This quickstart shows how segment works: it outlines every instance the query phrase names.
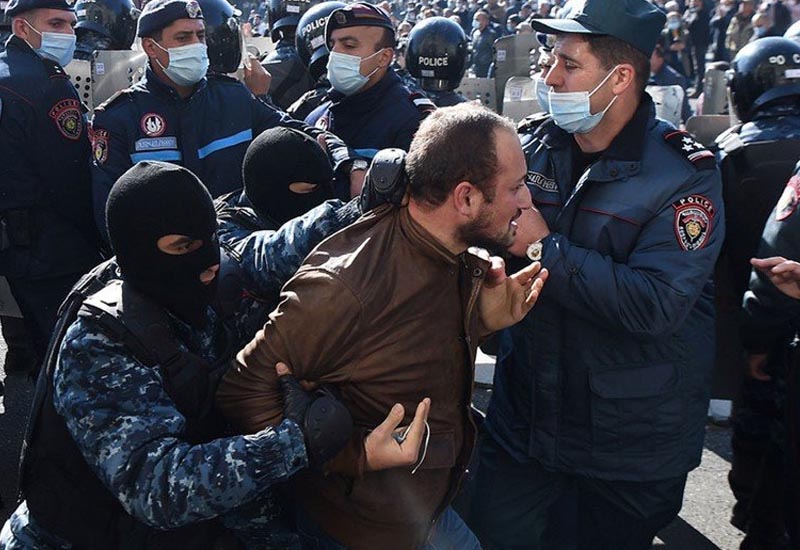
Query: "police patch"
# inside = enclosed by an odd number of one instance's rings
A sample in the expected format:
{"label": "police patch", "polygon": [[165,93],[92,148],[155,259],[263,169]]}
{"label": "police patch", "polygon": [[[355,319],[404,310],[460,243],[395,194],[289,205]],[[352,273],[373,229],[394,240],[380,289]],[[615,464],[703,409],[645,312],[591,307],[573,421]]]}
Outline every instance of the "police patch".
{"label": "police patch", "polygon": [[527,183],[549,193],[558,193],[558,187],[554,179],[548,178],[538,172],[529,171],[527,174]]}
{"label": "police patch", "polygon": [[335,19],[337,23],[341,25],[346,23],[347,17],[346,19],[346,15],[343,12],[339,11],[335,13]]}
{"label": "police patch", "polygon": [[713,221],[715,210],[712,202],[704,196],[698,195],[693,195],[679,199],[672,205],[675,210],[674,229],[679,245],[685,250],[690,251],[702,249],[707,244]]}
{"label": "police patch", "polygon": [[90,131],[90,138],[92,146],[92,153],[94,161],[99,164],[104,164],[108,158],[109,140],[109,135],[107,130],[99,129]]}
{"label": "police patch", "polygon": [[776,206],[776,221],[783,221],[791,216],[795,211],[800,201],[800,176],[794,175],[789,180]]}
{"label": "police patch", "polygon": [[140,125],[142,131],[149,137],[159,137],[166,131],[166,124],[163,117],[155,113],[147,113],[142,117]]}
{"label": "police patch", "polygon": [[56,125],[60,133],[65,137],[72,140],[78,140],[83,130],[83,124],[79,100],[75,99],[65,99],[56,103],[49,111],[49,115]]}
{"label": "police patch", "polygon": [[197,1],[192,0],[192,1],[186,3],[186,11],[189,17],[194,19],[200,17],[201,9]]}

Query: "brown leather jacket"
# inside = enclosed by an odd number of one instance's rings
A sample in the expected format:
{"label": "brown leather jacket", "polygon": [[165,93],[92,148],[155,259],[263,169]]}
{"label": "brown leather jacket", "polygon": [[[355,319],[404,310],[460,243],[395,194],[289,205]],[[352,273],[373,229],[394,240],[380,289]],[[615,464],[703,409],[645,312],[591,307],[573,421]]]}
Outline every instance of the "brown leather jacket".
{"label": "brown leather jacket", "polygon": [[[488,262],[468,252],[455,256],[412,219],[407,208],[384,207],[376,210],[320,244],[283,289],[281,303],[265,326],[237,357],[240,366],[227,374],[218,391],[218,404],[226,417],[247,434],[279,421],[282,407],[274,366],[279,359],[287,362],[298,378],[336,384],[359,429],[350,446],[327,465],[327,476],[309,470],[294,477],[290,491],[319,526],[348,548],[413,549],[424,542],[436,518],[449,503],[457,489],[474,444],[474,429],[469,414],[475,352],[482,329],[475,307]],[[432,399],[429,421],[431,435],[423,465],[413,476],[409,467],[373,472],[365,470],[364,436],[384,419],[392,404],[403,403],[408,425],[418,404],[425,396]]]}

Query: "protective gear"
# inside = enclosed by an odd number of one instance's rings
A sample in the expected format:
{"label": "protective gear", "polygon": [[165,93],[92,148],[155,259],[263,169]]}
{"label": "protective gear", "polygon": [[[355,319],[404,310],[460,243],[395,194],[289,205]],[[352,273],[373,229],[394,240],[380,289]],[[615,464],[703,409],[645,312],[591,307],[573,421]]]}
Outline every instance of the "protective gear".
{"label": "protective gear", "polygon": [[112,50],[112,39],[94,31],[90,30],[84,30],[79,33],[76,31],[77,40],[74,58],[78,60],[91,61],[95,51],[101,51]]}
{"label": "protective gear", "polygon": [[39,48],[33,48],[37,53],[43,57],[53,60],[63,67],[69,64],[72,60],[74,55],[76,44],[76,36],[73,34],[46,32],[40,32],[26,20],[24,20],[30,29],[37,33],[41,38],[41,44]]}
{"label": "protective gear", "polygon": [[569,133],[587,133],[591,131],[598,125],[609,108],[613,105],[617,98],[616,95],[602,111],[592,114],[590,99],[593,94],[604,85],[617,68],[616,65],[597,86],[590,92],[555,92],[552,88],[548,95],[548,111],[552,115],[554,123]]}
{"label": "protective gear", "polygon": [[329,51],[324,36],[326,20],[333,11],[346,6],[344,2],[330,1],[318,4],[310,8],[300,19],[297,25],[296,42],[296,49],[301,60],[305,65],[316,82],[326,74],[326,70]]}
{"label": "protective gear", "polygon": [[107,40],[107,46],[101,49],[116,50],[129,50],[135,38],[137,20],[140,12],[131,0],[80,0],[75,4],[77,19],[75,30],[79,49],[88,49],[80,47],[87,39],[91,42],[97,42],[97,38],[91,38],[94,32]]}
{"label": "protective gear", "polygon": [[[279,127],[267,130],[257,137],[249,146],[243,162],[243,177],[245,194],[255,210],[260,216],[273,222],[278,226],[293,218],[300,216],[327,199],[333,198],[332,182],[334,175],[326,154],[314,139],[298,130]],[[316,185],[315,189],[307,193],[301,193],[289,187],[298,181]]]}
{"label": "protective gear", "polygon": [[154,41],[158,47],[169,54],[169,62],[165,68],[156,58],[156,61],[168,77],[179,86],[192,86],[201,80],[207,73],[209,66],[209,59],[206,45],[201,43],[190,44],[185,46],[176,47],[167,49]]}
{"label": "protective gear", "polygon": [[236,72],[241,61],[242,51],[242,36],[239,30],[239,18],[242,12],[224,0],[198,0],[204,16],[207,52],[209,60],[209,71],[215,73],[228,74]]}
{"label": "protective gear", "polygon": [[404,166],[406,154],[405,150],[394,148],[380,150],[374,157],[365,178],[364,185],[360,197],[361,207],[364,212],[368,211],[379,205],[387,202],[399,206],[404,198],[408,183],[408,178]]}
{"label": "protective gear", "polygon": [[294,34],[302,15],[311,7],[319,2],[319,0],[269,0],[267,3],[267,16],[271,39],[276,43],[283,38],[294,40]]}
{"label": "protective gear", "polygon": [[327,76],[333,88],[337,91],[347,96],[353,95],[363,88],[370,78],[379,68],[378,66],[370,73],[366,76],[361,74],[360,70],[361,62],[371,58],[381,53],[383,49],[363,58],[357,56],[331,51],[328,62],[328,71]]}
{"label": "protective gear", "polygon": [[[109,194],[106,213],[110,240],[125,280],[138,290],[166,307],[183,320],[195,326],[202,324],[216,288],[216,277],[211,284],[204,284],[200,279],[201,272],[221,262],[216,232],[216,218],[211,197],[197,177],[185,168],[159,161],[144,161],[135,165],[119,178]],[[170,254],[162,251],[157,244],[160,238],[170,234],[182,235],[202,242],[199,248],[184,254]],[[153,205],[164,205],[161,209]]]}
{"label": "protective gear", "polygon": [[414,27],[409,34],[406,55],[406,68],[424,90],[433,91],[453,90],[459,86],[467,67],[467,37],[460,25],[445,17],[432,17],[424,20]]}
{"label": "protective gear", "polygon": [[790,39],[779,37],[768,37],[752,42],[741,49],[734,59],[727,74],[728,84],[731,94],[731,100],[736,114],[742,122],[751,121],[758,111],[769,103],[784,98],[800,95],[800,44]]}
{"label": "protective gear", "polygon": [[314,86],[314,81],[297,53],[294,38],[290,39],[283,39],[277,44],[275,49],[262,60],[262,64],[272,76],[269,90],[269,94],[274,104],[282,110],[286,110],[305,93]]}

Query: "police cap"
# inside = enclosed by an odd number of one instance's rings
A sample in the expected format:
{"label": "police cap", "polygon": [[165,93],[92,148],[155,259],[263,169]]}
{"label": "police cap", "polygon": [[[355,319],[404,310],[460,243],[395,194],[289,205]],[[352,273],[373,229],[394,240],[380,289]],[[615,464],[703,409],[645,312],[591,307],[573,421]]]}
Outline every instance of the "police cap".
{"label": "police cap", "polygon": [[374,26],[386,28],[394,32],[395,29],[389,16],[384,10],[376,6],[365,3],[358,2],[336,10],[332,12],[328,18],[325,28],[325,38],[326,44],[330,44],[331,34],[335,29],[360,26]]}
{"label": "police cap", "polygon": [[612,36],[629,44],[649,57],[650,56],[663,28],[666,18],[662,11],[646,0],[574,0],[570,2],[571,12],[565,19],[532,19],[531,24],[535,30],[549,34],[575,33]]}
{"label": "police cap", "polygon": [[148,37],[171,24],[173,22],[180,19],[203,19],[203,14],[199,4],[196,0],[153,0],[146,5],[139,18],[137,36],[142,37]]}
{"label": "police cap", "polygon": [[74,6],[75,0],[10,0],[5,8],[5,15],[9,18],[17,16],[25,12],[35,9],[53,9],[69,11],[74,11]]}

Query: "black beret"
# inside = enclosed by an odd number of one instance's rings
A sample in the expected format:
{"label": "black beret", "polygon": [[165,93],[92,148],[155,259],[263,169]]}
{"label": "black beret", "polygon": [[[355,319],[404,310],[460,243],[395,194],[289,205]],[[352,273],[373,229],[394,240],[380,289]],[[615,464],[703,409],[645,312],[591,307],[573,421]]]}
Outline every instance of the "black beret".
{"label": "black beret", "polygon": [[137,36],[142,37],[148,37],[159,31],[178,19],[203,19],[203,14],[199,4],[196,0],[153,0],[146,5],[139,18]]}
{"label": "black beret", "polygon": [[5,8],[5,15],[10,18],[34,9],[54,9],[68,11],[74,11],[74,6],[75,0],[10,0]]}
{"label": "black beret", "polygon": [[395,29],[389,16],[384,10],[376,6],[365,3],[358,2],[336,10],[330,14],[327,20],[325,30],[325,36],[326,44],[330,44],[331,35],[334,29],[359,26],[376,26],[386,28],[394,32]]}

